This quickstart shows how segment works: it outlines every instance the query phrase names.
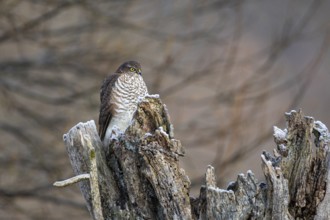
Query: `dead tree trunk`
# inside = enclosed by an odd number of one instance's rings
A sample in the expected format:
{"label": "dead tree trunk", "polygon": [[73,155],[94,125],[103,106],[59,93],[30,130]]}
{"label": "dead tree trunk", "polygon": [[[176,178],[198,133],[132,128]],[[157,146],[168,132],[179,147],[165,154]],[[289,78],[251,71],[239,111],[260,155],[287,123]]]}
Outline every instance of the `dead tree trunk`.
{"label": "dead tree trunk", "polygon": [[170,122],[169,115],[166,108],[157,97],[148,97],[140,103],[131,125],[124,134],[111,142],[109,146],[103,146],[98,135],[94,121],[79,124],[74,127],[63,137],[75,175],[85,174],[65,181],[57,182],[56,185],[65,185],[79,181],[79,186],[84,197],[89,211],[94,219],[330,219],[330,157],[328,144],[329,134],[326,126],[310,117],[305,117],[301,111],[292,111],[286,114],[288,128],[283,130],[274,126],[274,138],[277,146],[273,154],[263,152],[261,158],[266,183],[258,182],[251,170],[245,175],[238,175],[237,180],[231,183],[226,190],[221,189],[216,186],[214,170],[210,165],[207,169],[205,183],[202,187],[198,198],[189,198],[190,182],[183,169],[179,168],[179,158],[185,154],[180,142],[173,137],[173,127]]}

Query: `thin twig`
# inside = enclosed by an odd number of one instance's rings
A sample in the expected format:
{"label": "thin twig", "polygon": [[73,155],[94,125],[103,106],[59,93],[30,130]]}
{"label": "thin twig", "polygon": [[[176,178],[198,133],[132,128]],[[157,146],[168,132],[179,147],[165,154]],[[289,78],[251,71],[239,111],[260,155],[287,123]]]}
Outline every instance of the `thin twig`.
{"label": "thin twig", "polygon": [[63,187],[71,185],[81,181],[90,179],[90,174],[82,174],[75,176],[65,180],[61,181],[56,181],[53,185],[57,187]]}

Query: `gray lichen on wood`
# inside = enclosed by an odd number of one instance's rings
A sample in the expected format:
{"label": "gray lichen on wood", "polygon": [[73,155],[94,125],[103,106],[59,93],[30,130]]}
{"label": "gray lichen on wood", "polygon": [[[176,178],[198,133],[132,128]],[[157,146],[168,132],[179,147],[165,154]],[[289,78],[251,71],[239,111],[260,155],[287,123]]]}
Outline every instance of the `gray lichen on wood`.
{"label": "gray lichen on wood", "polygon": [[[167,110],[158,97],[147,97],[139,103],[138,109],[130,126],[125,133],[112,140],[109,146],[103,146],[97,133],[94,121],[79,124],[74,127],[63,137],[75,175],[88,173],[92,165],[88,156],[88,145],[83,138],[85,134],[89,135],[90,144],[94,147],[96,160],[97,174],[102,213],[105,219],[314,219],[329,219],[330,190],[329,183],[330,179],[329,139],[329,134],[326,126],[310,117],[305,117],[301,111],[292,111],[286,114],[288,128],[283,130],[274,126],[274,139],[277,146],[272,155],[264,151],[261,156],[262,166],[266,182],[259,182],[250,170],[246,175],[240,174],[235,182],[230,183],[226,190],[216,187],[216,179],[213,167],[209,166],[206,171],[205,184],[201,188],[199,197],[195,198],[189,197],[190,180],[179,165],[179,158],[185,154],[180,141],[174,139],[172,124]],[[79,185],[89,210],[93,218],[98,219],[93,210],[93,195],[89,181],[81,181]]]}

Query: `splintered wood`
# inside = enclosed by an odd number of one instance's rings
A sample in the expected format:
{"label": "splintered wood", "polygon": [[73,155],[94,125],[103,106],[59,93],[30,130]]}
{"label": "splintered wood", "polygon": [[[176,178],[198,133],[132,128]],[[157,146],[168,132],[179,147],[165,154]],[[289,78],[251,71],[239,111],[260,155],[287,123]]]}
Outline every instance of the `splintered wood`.
{"label": "splintered wood", "polygon": [[[77,124],[63,137],[75,175],[83,175],[83,180],[78,183],[92,217],[96,219],[316,219],[321,220],[330,218],[330,182],[329,133],[325,125],[309,117],[304,116],[301,111],[286,113],[287,128],[282,130],[274,126],[274,139],[277,146],[273,153],[263,152],[261,156],[262,167],[267,182],[258,182],[251,170],[244,174],[239,174],[236,181],[230,183],[227,189],[221,189],[216,186],[216,179],[213,167],[208,166],[205,178],[205,185],[201,186],[200,196],[195,198],[189,197],[190,182],[188,177],[179,165],[179,158],[184,155],[184,150],[180,142],[174,138],[173,127],[167,110],[158,97],[150,96],[140,102],[132,123],[125,133],[112,140],[109,146],[103,146],[98,135],[94,121]],[[91,152],[96,160],[91,157]]]}

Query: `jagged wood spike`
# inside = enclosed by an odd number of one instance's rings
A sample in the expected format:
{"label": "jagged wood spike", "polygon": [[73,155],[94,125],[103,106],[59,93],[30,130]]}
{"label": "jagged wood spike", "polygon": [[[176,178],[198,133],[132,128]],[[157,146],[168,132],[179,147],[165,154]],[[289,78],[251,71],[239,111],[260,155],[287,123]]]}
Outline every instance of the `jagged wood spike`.
{"label": "jagged wood spike", "polygon": [[[167,110],[158,97],[153,96],[146,98],[140,103],[131,125],[124,134],[113,140],[109,146],[104,147],[99,139],[94,122],[80,123],[70,130],[64,137],[69,156],[75,175],[86,173],[91,165],[88,156],[88,149],[82,138],[86,134],[90,136],[92,145],[95,149],[101,202],[102,212],[105,219],[298,219],[329,219],[329,206],[330,202],[329,189],[330,176],[329,172],[330,164],[328,143],[330,139],[326,126],[310,117],[305,117],[301,111],[292,111],[285,115],[289,128],[282,130],[274,126],[274,138],[277,146],[273,155],[265,151],[261,156],[261,160],[266,182],[258,182],[253,173],[249,170],[246,175],[240,174],[235,182],[231,182],[226,191],[216,186],[216,179],[213,168],[209,166],[206,173],[205,185],[201,187],[200,197],[194,198],[189,198],[189,192],[190,182],[184,171],[179,165],[179,158],[185,154],[180,141],[174,139],[173,127]],[[92,206],[91,189],[87,180],[79,183],[82,193],[85,197],[88,208],[94,218]]]}

